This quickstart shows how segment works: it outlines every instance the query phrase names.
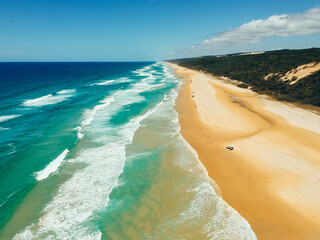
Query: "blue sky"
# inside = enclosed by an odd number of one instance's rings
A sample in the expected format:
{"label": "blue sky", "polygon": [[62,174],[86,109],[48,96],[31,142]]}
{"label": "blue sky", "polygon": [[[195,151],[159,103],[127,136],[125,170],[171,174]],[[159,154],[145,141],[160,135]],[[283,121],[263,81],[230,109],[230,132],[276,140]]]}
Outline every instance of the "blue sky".
{"label": "blue sky", "polygon": [[[311,13],[315,21],[320,17],[320,1],[306,0],[302,1],[290,0],[267,1],[263,0],[175,0],[106,0],[102,1],[86,0],[70,0],[66,1],[52,0],[0,0],[0,61],[120,61],[153,60],[192,56],[229,53],[243,51],[259,51],[286,48],[297,48],[320,47],[320,20],[317,26],[309,21]],[[287,29],[287,25],[291,28],[290,32],[282,32]],[[279,20],[284,21],[282,25],[278,26]],[[310,12],[311,8],[319,11]],[[271,17],[281,15],[281,18]],[[274,33],[273,28],[278,30]]]}

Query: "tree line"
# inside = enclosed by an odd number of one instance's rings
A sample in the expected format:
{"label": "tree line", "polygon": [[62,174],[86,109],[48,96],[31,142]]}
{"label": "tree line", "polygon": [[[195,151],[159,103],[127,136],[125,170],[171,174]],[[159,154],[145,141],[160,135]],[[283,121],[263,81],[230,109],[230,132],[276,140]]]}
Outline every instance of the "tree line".
{"label": "tree line", "polygon": [[[280,81],[280,77],[292,69],[304,64],[320,61],[320,48],[309,48],[311,49],[293,50],[282,50],[270,51],[260,54],[250,55],[232,54],[220,56],[206,56],[194,58],[178,59],[169,61],[188,68],[198,70],[217,76],[223,76],[243,82],[239,87],[251,86],[252,90],[261,93],[271,95],[280,100],[291,101],[295,101],[306,104],[311,104],[316,106],[320,106],[320,71],[317,72],[300,80],[295,84],[290,85],[289,82]],[[279,73],[266,80],[263,78],[270,73]]]}

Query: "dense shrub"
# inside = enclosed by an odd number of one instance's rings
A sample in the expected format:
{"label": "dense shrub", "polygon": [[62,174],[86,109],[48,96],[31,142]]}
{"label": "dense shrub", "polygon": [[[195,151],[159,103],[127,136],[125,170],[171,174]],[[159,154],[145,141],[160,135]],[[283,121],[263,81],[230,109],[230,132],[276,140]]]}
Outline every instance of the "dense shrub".
{"label": "dense shrub", "polygon": [[[298,81],[298,83],[291,85],[285,82],[279,80],[281,75],[300,65],[316,61],[320,61],[320,48],[310,48],[312,49],[294,50],[283,50],[271,51],[255,55],[245,55],[233,54],[222,56],[208,56],[193,58],[172,60],[170,61],[184,67],[202,71],[217,76],[224,76],[249,84],[252,88],[255,91],[272,95],[280,100],[293,101],[297,101],[308,104],[320,106],[320,71],[316,73]],[[279,73],[280,75],[275,75],[266,81],[264,77],[270,73]]]}

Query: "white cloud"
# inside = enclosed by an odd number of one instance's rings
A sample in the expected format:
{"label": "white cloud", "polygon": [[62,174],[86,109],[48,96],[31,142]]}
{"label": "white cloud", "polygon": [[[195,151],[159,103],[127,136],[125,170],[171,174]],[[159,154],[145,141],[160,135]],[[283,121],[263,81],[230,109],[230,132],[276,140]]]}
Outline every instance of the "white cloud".
{"label": "white cloud", "polygon": [[275,36],[281,37],[312,34],[320,33],[320,7],[316,7],[302,13],[293,14],[273,15],[266,19],[253,20],[253,21],[243,24],[238,28],[219,33],[215,37],[206,39],[202,43],[190,47],[176,54],[181,55],[190,55],[208,53],[225,49],[253,44],[257,43],[268,37]]}

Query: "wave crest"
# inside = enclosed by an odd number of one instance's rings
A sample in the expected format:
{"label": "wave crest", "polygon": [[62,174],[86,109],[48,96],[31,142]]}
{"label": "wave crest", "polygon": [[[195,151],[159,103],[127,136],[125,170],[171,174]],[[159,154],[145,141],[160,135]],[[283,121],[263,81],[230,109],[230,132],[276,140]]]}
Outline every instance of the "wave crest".
{"label": "wave crest", "polygon": [[106,81],[94,83],[89,85],[89,86],[100,85],[108,85],[114,82],[116,80],[106,80]]}
{"label": "wave crest", "polygon": [[72,93],[73,93],[77,90],[73,89],[68,89],[70,90],[64,90],[60,91],[55,94],[49,94],[38,98],[26,100],[21,104],[22,106],[31,107],[40,107],[48,105],[53,105],[66,100],[71,97],[72,97]]}
{"label": "wave crest", "polygon": [[39,181],[43,180],[49,177],[52,173],[56,172],[63,161],[67,155],[69,151],[68,149],[65,149],[58,157],[51,162],[42,170],[37,173],[36,179]]}
{"label": "wave crest", "polygon": [[0,116],[0,122],[4,122],[10,120],[21,116],[21,114],[18,114],[14,115],[8,115]]}

